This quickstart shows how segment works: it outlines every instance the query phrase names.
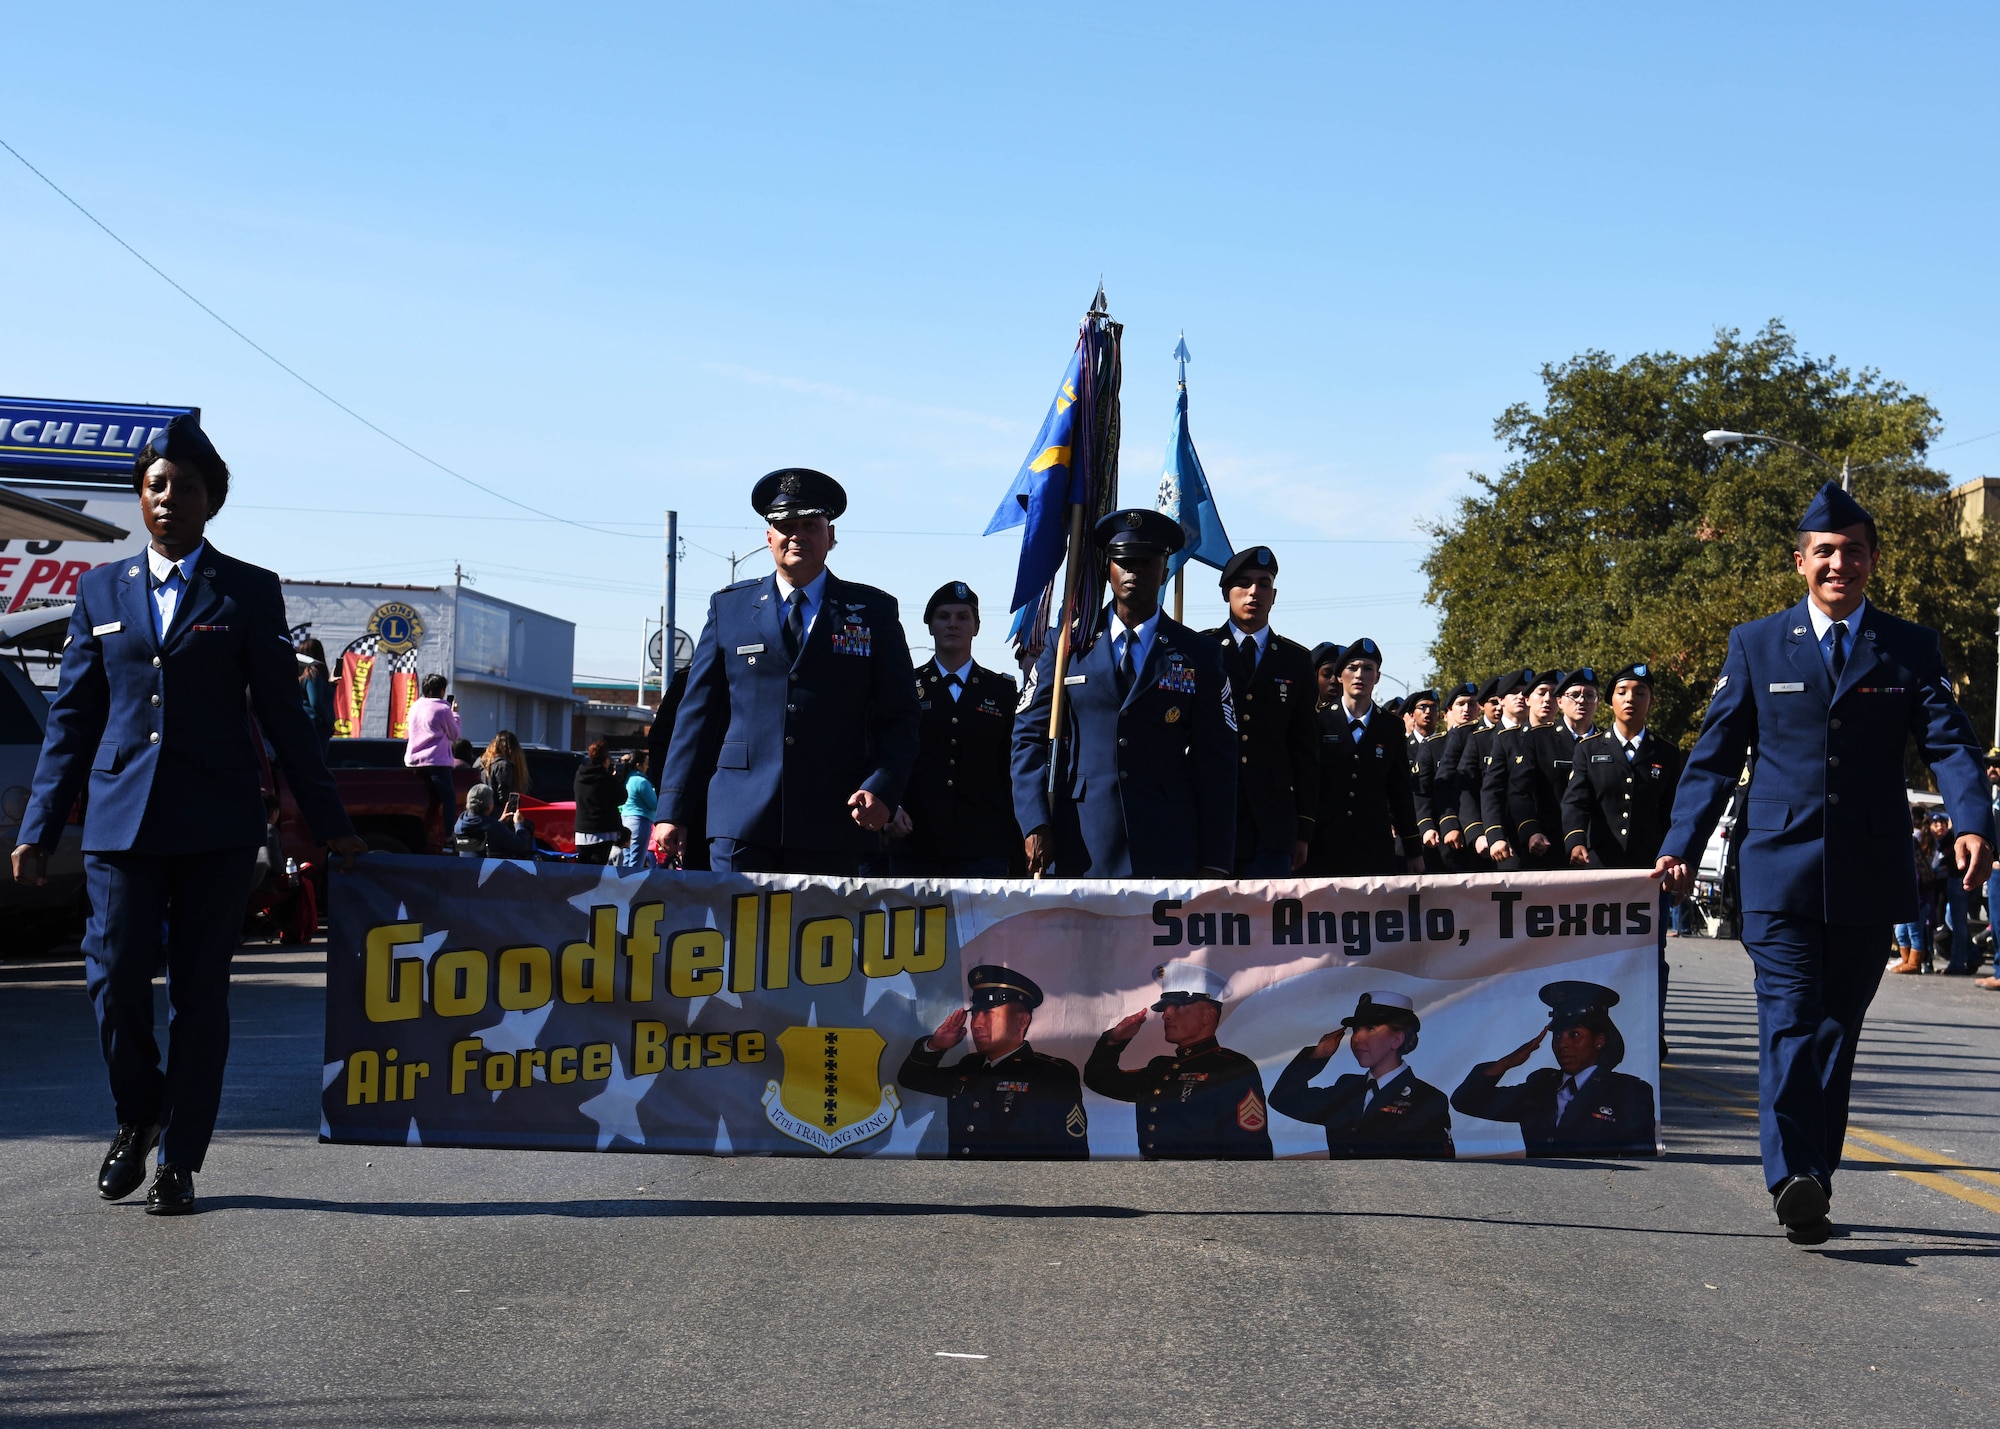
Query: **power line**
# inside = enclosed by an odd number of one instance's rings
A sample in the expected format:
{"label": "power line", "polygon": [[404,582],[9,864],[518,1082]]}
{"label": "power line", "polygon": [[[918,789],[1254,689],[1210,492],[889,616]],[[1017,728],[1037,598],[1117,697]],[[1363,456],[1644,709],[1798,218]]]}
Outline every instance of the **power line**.
{"label": "power line", "polygon": [[466,485],[545,520],[605,535],[642,539],[637,533],[617,531],[581,522],[540,510],[468,477],[405,442],[321,388],[235,326],[147,258],[24,157],[2,137],[0,146],[85,218],[204,313],[296,381],[356,421],[414,457]]}

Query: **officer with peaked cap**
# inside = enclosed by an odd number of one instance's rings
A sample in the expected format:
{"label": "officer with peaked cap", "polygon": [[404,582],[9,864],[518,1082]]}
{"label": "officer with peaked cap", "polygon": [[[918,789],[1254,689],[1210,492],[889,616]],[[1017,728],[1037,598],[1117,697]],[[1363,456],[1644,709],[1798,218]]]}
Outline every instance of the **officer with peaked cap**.
{"label": "officer with peaked cap", "polygon": [[1760,1039],[1760,1138],[1766,1179],[1778,1218],[1795,1242],[1818,1245],[1830,1235],[1830,1181],[1841,1160],[1853,1063],[1866,1011],[1879,984],[1892,926],[1915,916],[1918,889],[1908,822],[1904,756],[1910,737],[1933,772],[1958,835],[1952,854],[1964,888],[1977,889],[1991,867],[1994,826],[1973,729],[1955,698],[1937,632],[1881,611],[1865,597],[1880,551],[1875,522],[1839,485],[1824,485],[1799,521],[1793,560],[1808,590],[1797,606],[1733,629],[1697,743],[1686,764],[1656,868],[1675,894],[1689,891],[1695,862],[1754,748],[1739,858],[1743,942],[1757,968]]}
{"label": "officer with peaked cap", "polygon": [[1562,865],[1562,801],[1576,765],[1578,742],[1594,732],[1594,721],[1599,698],[1595,668],[1581,665],[1560,674],[1554,682],[1559,718],[1532,725],[1524,734],[1516,736],[1507,771],[1507,809],[1519,844],[1512,851],[1521,867],[1549,870]]}
{"label": "officer with peaked cap", "polygon": [[1230,611],[1230,621],[1205,633],[1224,649],[1238,728],[1238,804],[1235,874],[1244,878],[1283,877],[1304,865],[1317,807],[1318,772],[1317,683],[1307,650],[1269,627],[1278,563],[1270,548],[1257,545],[1236,553],[1225,565],[1218,581]]}
{"label": "officer with peaked cap", "polygon": [[1487,742],[1480,773],[1480,806],[1487,854],[1499,870],[1512,871],[1526,866],[1521,859],[1523,840],[1518,836],[1507,796],[1509,770],[1524,753],[1526,738],[1539,713],[1545,722],[1554,709],[1554,685],[1561,671],[1524,669],[1507,673],[1499,683],[1502,712],[1500,723]]}
{"label": "officer with peaked cap", "polygon": [[[1311,1047],[1303,1048],[1282,1072],[1269,1097],[1272,1108],[1296,1120],[1324,1126],[1330,1159],[1400,1158],[1452,1159],[1456,1152],[1450,1130],[1450,1102],[1441,1090],[1417,1078],[1405,1059],[1417,1046],[1421,1024],[1411,999],[1397,992],[1362,993],[1353,1013]],[[1309,1085],[1324,1069],[1351,1028],[1351,1051],[1362,1072],[1344,1074],[1324,1088]]]}
{"label": "officer with peaked cap", "polygon": [[933,641],[934,657],[918,669],[915,689],[920,715],[920,747],[901,808],[890,824],[892,871],[901,878],[996,878],[1008,876],[1022,845],[1012,803],[1011,748],[1018,689],[1013,678],[975,663],[970,646],[980,627],[978,594],[963,581],[943,584],[926,602],[924,620]]}
{"label": "officer with peaked cap", "polygon": [[[215,549],[204,533],[228,495],[230,471],[192,413],[178,415],[137,454],[131,478],[151,542],[139,555],[98,566],[79,577],[55,695],[12,861],[16,881],[44,884],[47,858],[87,789],[82,838],[89,919],[84,938],[86,982],[98,1020],[118,1129],[99,1172],[98,1194],[111,1201],[130,1195],[145,1179],[147,1154],[158,1143],[158,1166],[145,1208],[149,1216],[192,1212],[194,1175],[202,1169],[217,1115],[229,1042],[228,980],[259,853],[269,833],[258,774],[267,744],[313,834],[350,864],[367,847],[352,828],[301,700],[279,577]],[[172,1033],[164,1073],[155,1036],[154,977],[164,958]]]}
{"label": "officer with peaked cap", "polygon": [[[1654,1092],[1649,1082],[1614,1070],[1625,1055],[1624,1039],[1608,1014],[1621,998],[1614,989],[1583,981],[1559,981],[1541,987],[1539,997],[1551,1010],[1550,1021],[1535,1037],[1498,1060],[1475,1065],[1451,1097],[1451,1106],[1462,1113],[1492,1121],[1519,1123],[1527,1155],[1653,1155],[1658,1150]],[[1520,1083],[1503,1087],[1499,1080],[1506,1072],[1524,1064],[1553,1033],[1554,1067],[1537,1068]]]}
{"label": "officer with peaked cap", "polygon": [[1238,762],[1236,721],[1221,649],[1215,641],[1172,620],[1158,607],[1167,559],[1186,539],[1179,523],[1158,511],[1131,509],[1110,512],[1095,526],[1095,540],[1107,555],[1111,594],[1089,648],[1073,653],[1062,681],[1066,731],[1051,799],[1048,740],[1058,641],[1051,639],[1035,667],[1014,725],[1013,794],[1030,874],[1066,877],[1230,877],[1234,868]]}
{"label": "officer with peaked cap", "polygon": [[717,872],[783,872],[846,876],[856,875],[898,806],[918,748],[918,717],[914,675],[895,599],[878,588],[842,581],[825,564],[847,496],[834,478],[808,468],[787,468],[767,474],[753,488],[752,505],[765,520],[774,573],[725,587],[713,595],[676,720],[660,791],[661,845],[671,857],[681,854],[695,794],[704,788],[711,867]]}
{"label": "officer with peaked cap", "polygon": [[[1088,1159],[1087,1121],[1078,1070],[1072,1063],[1034,1051],[1027,1040],[1034,1010],[1045,1000],[1041,987],[1023,972],[994,965],[981,965],[969,972],[970,1009],[952,1012],[930,1036],[917,1040],[897,1074],[899,1084],[913,1091],[945,1098],[950,1158],[954,1159]],[[969,1027],[974,1050],[947,1069],[941,1058],[963,1039]]]}
{"label": "officer with peaked cap", "polygon": [[[1399,719],[1374,704],[1373,694],[1381,672],[1382,652],[1374,640],[1364,637],[1348,644],[1339,658],[1340,697],[1320,711],[1320,808],[1307,870],[1319,877],[1350,877],[1421,872],[1422,860],[1405,734]],[[1406,849],[1419,851],[1398,856],[1398,841]]]}
{"label": "officer with peaked cap", "polygon": [[1084,1067],[1084,1085],[1104,1098],[1134,1103],[1138,1144],[1143,1159],[1272,1159],[1264,1086],[1255,1061],[1220,1045],[1215,1037],[1228,981],[1213,970],[1191,961],[1175,959],[1154,970],[1162,992],[1151,1009],[1161,1013],[1164,1033],[1175,1053],[1151,1058],[1143,1069],[1121,1070],[1119,1059],[1148,1016],[1143,1008],[1120,1021],[1099,1038]]}

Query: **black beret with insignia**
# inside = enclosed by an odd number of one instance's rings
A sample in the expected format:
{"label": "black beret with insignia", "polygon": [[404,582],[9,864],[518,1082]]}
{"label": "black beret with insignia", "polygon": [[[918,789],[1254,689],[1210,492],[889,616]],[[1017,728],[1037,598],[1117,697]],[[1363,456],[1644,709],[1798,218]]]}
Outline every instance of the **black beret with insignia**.
{"label": "black beret with insignia", "polygon": [[1267,546],[1256,546],[1237,552],[1225,564],[1220,574],[1219,587],[1226,591],[1251,572],[1265,571],[1275,578],[1279,568],[1274,554]]}
{"label": "black beret with insignia", "polygon": [[1621,667],[1612,678],[1610,687],[1615,688],[1618,684],[1629,680],[1645,683],[1650,687],[1653,681],[1650,665],[1644,662],[1633,662]]}
{"label": "black beret with insignia", "polygon": [[964,581],[946,582],[933,593],[924,607],[923,620],[927,624],[939,606],[947,604],[964,604],[970,606],[976,619],[979,613],[979,598]]}
{"label": "black beret with insignia", "polygon": [[1378,643],[1367,637],[1362,637],[1344,647],[1342,658],[1343,665],[1359,659],[1373,660],[1379,668],[1384,662],[1382,653]]}

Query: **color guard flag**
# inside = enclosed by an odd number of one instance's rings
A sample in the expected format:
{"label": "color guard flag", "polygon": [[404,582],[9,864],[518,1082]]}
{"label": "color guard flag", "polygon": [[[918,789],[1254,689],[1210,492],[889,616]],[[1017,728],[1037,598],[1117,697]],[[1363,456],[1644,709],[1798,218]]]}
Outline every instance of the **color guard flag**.
{"label": "color guard flag", "polygon": [[1183,336],[1173,353],[1181,365],[1175,416],[1156,508],[1179,522],[1187,538],[1183,550],[1169,558],[1168,575],[1175,575],[1191,558],[1222,570],[1234,553],[1224,529],[1189,430],[1185,368],[1190,355]]}
{"label": "color guard flag", "polygon": [[983,534],[990,534],[1016,526],[1025,526],[1010,610],[1018,612],[1038,602],[1062,566],[1067,536],[1068,506],[1086,501],[1072,457],[1072,439],[1081,392],[1084,346],[1080,339],[1047,415],[1018,473]]}

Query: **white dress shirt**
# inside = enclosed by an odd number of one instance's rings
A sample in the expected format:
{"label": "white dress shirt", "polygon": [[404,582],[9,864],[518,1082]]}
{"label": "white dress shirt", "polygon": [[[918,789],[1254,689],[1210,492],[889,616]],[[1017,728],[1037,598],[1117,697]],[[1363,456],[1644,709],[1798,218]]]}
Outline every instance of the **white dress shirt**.
{"label": "white dress shirt", "polygon": [[955,704],[960,699],[965,683],[969,678],[974,662],[969,659],[960,667],[955,670],[944,667],[942,662],[934,658],[934,662],[941,674],[948,677],[956,676],[958,683],[954,684],[947,680],[947,688]]}
{"label": "white dress shirt", "polygon": [[[1581,1095],[1585,1086],[1596,1069],[1594,1064],[1576,1073],[1573,1077],[1566,1076],[1565,1084],[1558,1089],[1556,1100],[1557,1120],[1563,1117],[1575,1096]],[[1567,1085],[1570,1080],[1574,1082],[1576,1092],[1570,1092]]]}
{"label": "white dress shirt", "polygon": [[163,641],[166,633],[171,627],[180,599],[193,575],[196,561],[205,546],[204,541],[179,560],[170,560],[149,545],[144,551],[154,584],[151,594],[155,612],[156,638]]}
{"label": "white dress shirt", "polygon": [[1160,611],[1156,608],[1155,612],[1136,627],[1127,628],[1114,611],[1110,614],[1109,631],[1112,638],[1112,651],[1114,667],[1121,662],[1128,642],[1132,647],[1132,664],[1135,671],[1143,673],[1158,626]]}
{"label": "white dress shirt", "polygon": [[1268,651],[1268,643],[1271,631],[1268,625],[1258,632],[1246,632],[1231,620],[1229,628],[1233,656],[1239,655],[1243,640],[1248,639],[1254,642],[1259,663]]}

